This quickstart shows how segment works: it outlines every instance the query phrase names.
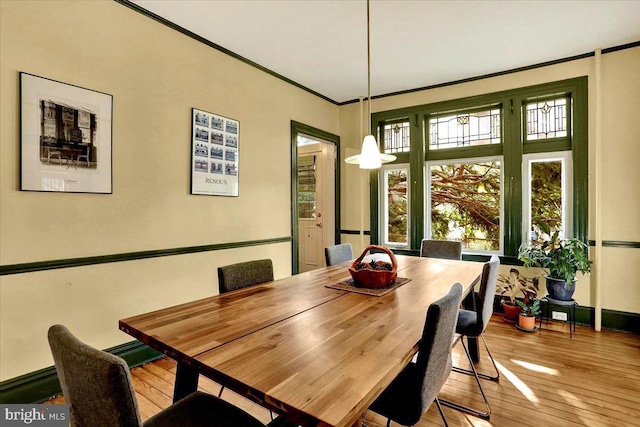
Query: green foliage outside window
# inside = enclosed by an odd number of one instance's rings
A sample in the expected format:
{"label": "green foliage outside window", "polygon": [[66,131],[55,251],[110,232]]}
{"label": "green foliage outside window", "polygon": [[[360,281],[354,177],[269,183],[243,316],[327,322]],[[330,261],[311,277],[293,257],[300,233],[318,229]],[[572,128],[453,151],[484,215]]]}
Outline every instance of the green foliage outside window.
{"label": "green foliage outside window", "polygon": [[552,232],[561,230],[563,226],[562,221],[562,163],[559,161],[545,161],[543,162],[534,162],[531,166],[531,224],[546,223]]}
{"label": "green foliage outside window", "polygon": [[431,166],[431,237],[434,239],[462,241],[464,248],[475,250],[498,251],[500,247],[500,162],[490,162]]}
{"label": "green foliage outside window", "polygon": [[406,170],[394,170],[387,173],[388,185],[388,243],[408,243],[408,214],[407,210],[408,206],[407,191],[407,174]]}

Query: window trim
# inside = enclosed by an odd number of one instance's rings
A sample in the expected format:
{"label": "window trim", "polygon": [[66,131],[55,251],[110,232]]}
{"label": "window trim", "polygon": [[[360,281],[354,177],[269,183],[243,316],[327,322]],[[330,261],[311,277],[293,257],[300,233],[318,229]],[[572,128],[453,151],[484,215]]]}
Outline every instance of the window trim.
{"label": "window trim", "polygon": [[[411,247],[407,252],[417,253],[424,234],[422,229],[424,222],[424,201],[416,202],[422,195],[425,160],[440,160],[425,149],[425,117],[432,114],[499,103],[503,106],[503,128],[504,134],[501,152],[504,158],[505,180],[504,186],[505,212],[504,262],[516,263],[517,251],[521,244],[522,214],[522,173],[521,160],[523,153],[572,150],[573,169],[573,236],[588,243],[588,207],[589,203],[588,180],[589,161],[588,150],[588,78],[584,76],[574,78],[474,96],[400,108],[372,114],[371,132],[378,135],[378,130],[384,121],[401,117],[409,117],[411,124],[411,152],[396,161],[400,163],[410,162],[412,198],[411,222],[412,226]],[[545,146],[535,142],[523,144],[520,138],[522,125],[522,107],[525,102],[555,94],[567,95],[571,100],[572,116],[571,140]],[[370,174],[370,216],[371,242],[377,244],[380,240],[378,174],[373,170]],[[470,151],[465,157],[476,157]],[[519,144],[512,143],[515,137]],[[482,153],[486,155],[501,153]]]}

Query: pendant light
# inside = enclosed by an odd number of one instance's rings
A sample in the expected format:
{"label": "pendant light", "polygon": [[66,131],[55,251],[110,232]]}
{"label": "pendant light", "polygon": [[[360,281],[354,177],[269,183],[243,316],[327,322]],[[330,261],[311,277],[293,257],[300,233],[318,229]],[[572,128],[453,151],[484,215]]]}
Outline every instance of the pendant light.
{"label": "pendant light", "polygon": [[[352,156],[346,158],[345,162],[349,164],[358,164],[361,169],[376,169],[381,167],[382,163],[387,163],[395,160],[396,156],[383,153],[380,153],[378,143],[373,135],[369,134],[364,137],[362,145],[361,154]],[[371,76],[370,53],[370,25],[369,0],[367,0],[367,59],[368,81],[368,129],[371,130]]]}

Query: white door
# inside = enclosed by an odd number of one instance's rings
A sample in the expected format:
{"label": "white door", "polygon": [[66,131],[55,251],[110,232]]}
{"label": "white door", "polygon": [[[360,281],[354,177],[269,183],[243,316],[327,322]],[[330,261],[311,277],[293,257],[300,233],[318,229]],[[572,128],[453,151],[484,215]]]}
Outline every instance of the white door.
{"label": "white door", "polygon": [[324,266],[324,247],[334,244],[335,236],[334,232],[335,226],[334,211],[335,196],[334,185],[335,176],[334,169],[335,144],[320,142],[314,144],[298,147],[298,211],[299,243],[299,272],[304,272]]}

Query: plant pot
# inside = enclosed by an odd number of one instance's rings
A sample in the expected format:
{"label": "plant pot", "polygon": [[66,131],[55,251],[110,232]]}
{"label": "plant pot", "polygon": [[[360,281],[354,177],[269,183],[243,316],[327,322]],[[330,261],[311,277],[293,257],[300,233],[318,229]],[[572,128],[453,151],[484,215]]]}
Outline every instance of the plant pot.
{"label": "plant pot", "polygon": [[535,329],[535,325],[536,317],[534,316],[527,316],[520,314],[519,317],[518,326],[522,329],[529,331],[531,331]]}
{"label": "plant pot", "polygon": [[550,276],[545,276],[546,281],[546,285],[549,298],[562,301],[571,301],[576,287],[576,280],[574,280],[569,288],[564,280],[548,277]]}
{"label": "plant pot", "polygon": [[504,316],[506,319],[514,322],[519,320],[518,319],[519,315],[522,310],[522,308],[521,307],[517,305],[513,305],[509,302],[505,303],[502,304],[502,305],[504,312]]}

